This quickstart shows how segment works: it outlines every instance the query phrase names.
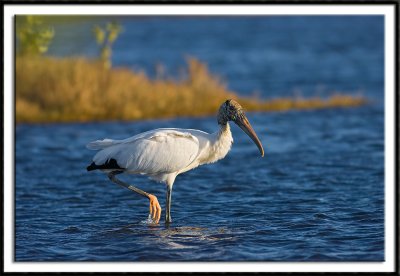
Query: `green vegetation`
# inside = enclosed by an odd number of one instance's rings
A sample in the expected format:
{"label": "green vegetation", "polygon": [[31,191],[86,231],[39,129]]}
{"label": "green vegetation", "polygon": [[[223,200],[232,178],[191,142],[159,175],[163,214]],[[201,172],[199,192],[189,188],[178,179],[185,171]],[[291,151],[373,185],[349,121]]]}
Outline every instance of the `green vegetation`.
{"label": "green vegetation", "polygon": [[100,48],[99,53],[100,51],[99,58],[105,69],[110,69],[112,64],[111,60],[112,52],[112,45],[115,41],[119,35],[122,30],[122,28],[118,23],[113,22],[107,23],[105,28],[101,28],[100,26],[96,25],[93,30],[96,40],[96,41]]}
{"label": "green vegetation", "polygon": [[17,48],[17,55],[24,55],[37,56],[46,53],[51,42],[54,36],[54,30],[50,27],[44,24],[40,16],[33,16],[29,15],[25,16],[16,16],[16,35],[18,39]]}
{"label": "green vegetation", "polygon": [[185,77],[179,81],[166,78],[149,79],[143,72],[134,72],[125,68],[116,68],[106,69],[101,61],[93,61],[82,58],[71,58],[61,59],[46,57],[33,57],[21,56],[16,58],[16,119],[17,123],[57,122],[119,120],[134,120],[183,116],[203,116],[215,114],[222,102],[229,98],[237,99],[247,111],[282,111],[296,109],[307,109],[357,106],[367,103],[364,97],[338,94],[326,99],[320,98],[283,98],[266,101],[262,101],[256,98],[242,98],[227,89],[223,82],[217,77],[209,73],[207,66],[194,59],[188,59]]}

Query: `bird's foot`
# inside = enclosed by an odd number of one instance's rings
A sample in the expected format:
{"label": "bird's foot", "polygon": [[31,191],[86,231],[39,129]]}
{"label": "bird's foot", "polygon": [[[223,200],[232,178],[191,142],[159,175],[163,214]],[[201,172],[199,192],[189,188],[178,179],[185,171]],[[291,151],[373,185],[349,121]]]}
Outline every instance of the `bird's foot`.
{"label": "bird's foot", "polygon": [[154,222],[157,223],[159,222],[161,215],[161,210],[162,210],[160,205],[156,196],[149,194],[148,197],[150,201],[150,214]]}
{"label": "bird's foot", "polygon": [[171,219],[168,220],[167,218],[165,221],[165,225],[168,229],[170,225],[171,225],[172,221]]}

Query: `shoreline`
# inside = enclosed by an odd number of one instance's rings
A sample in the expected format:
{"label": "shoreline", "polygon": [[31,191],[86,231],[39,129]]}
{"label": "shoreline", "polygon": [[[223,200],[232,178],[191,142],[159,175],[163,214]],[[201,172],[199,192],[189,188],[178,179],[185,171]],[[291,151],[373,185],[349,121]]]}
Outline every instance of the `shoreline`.
{"label": "shoreline", "polygon": [[[138,119],[112,119],[96,120],[74,121],[36,121],[32,122],[26,121],[21,121],[19,122],[15,121],[15,125],[41,125],[64,124],[89,124],[118,123],[127,124],[136,122],[157,121],[165,120],[166,121],[180,119],[202,119],[206,118],[215,117],[217,112],[217,111],[211,114],[190,116],[190,115],[177,116],[165,117],[157,117]],[[314,108],[304,108],[306,109],[295,108],[283,110],[269,110],[253,111],[245,110],[246,114],[263,113],[281,113],[298,112],[302,112],[322,110],[343,109],[360,107],[368,105],[370,101],[364,98],[363,99],[365,101],[363,104],[350,106],[334,106]]]}
{"label": "shoreline", "polygon": [[130,69],[121,67],[106,69],[97,61],[84,58],[24,57],[16,57],[15,90],[15,123],[59,123],[119,121],[135,121],[151,119],[168,119],[180,117],[199,117],[215,115],[224,100],[233,99],[238,100],[247,112],[261,112],[324,109],[341,107],[346,108],[364,105],[370,101],[362,95],[354,95],[336,92],[327,97],[286,97],[264,100],[253,97],[243,97],[234,92],[227,89],[225,83],[217,76],[210,74],[207,65],[193,58],[188,58],[184,76],[178,80],[168,77],[151,79],[142,72],[135,72]]}

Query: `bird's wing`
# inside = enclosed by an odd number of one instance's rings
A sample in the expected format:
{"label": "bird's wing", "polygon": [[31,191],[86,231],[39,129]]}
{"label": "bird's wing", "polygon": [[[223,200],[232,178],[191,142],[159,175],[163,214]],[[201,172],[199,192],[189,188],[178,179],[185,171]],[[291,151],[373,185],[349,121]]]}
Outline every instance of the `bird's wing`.
{"label": "bird's wing", "polygon": [[176,172],[186,167],[192,163],[198,155],[200,147],[198,138],[190,133],[181,130],[167,129],[160,129],[148,132],[123,140],[118,141],[98,152],[95,156],[93,160],[97,165],[103,164],[111,159],[115,159],[118,165],[130,172],[146,174],[155,174]]}
{"label": "bird's wing", "polygon": [[86,147],[91,150],[99,150],[107,148],[111,146],[117,145],[122,143],[126,143],[133,142],[136,140],[147,137],[147,136],[155,131],[160,130],[162,129],[156,129],[158,130],[154,130],[141,133],[126,139],[122,140],[117,140],[105,138],[106,139],[93,141],[87,144]]}
{"label": "bird's wing", "polygon": [[93,141],[87,144],[86,147],[91,150],[100,150],[111,146],[114,145],[116,140],[114,140],[106,138],[107,139]]}

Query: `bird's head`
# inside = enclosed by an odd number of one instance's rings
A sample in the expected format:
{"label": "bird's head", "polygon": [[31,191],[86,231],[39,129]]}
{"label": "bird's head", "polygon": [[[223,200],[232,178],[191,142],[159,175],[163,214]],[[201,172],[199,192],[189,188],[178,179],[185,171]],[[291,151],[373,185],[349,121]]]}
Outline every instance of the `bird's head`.
{"label": "bird's head", "polygon": [[240,127],[254,142],[257,146],[262,156],[264,156],[264,152],[263,147],[260,141],[252,127],[245,114],[240,104],[234,100],[231,99],[226,101],[220,106],[217,119],[218,119],[218,124],[222,125],[226,125],[227,121],[232,121]]}

